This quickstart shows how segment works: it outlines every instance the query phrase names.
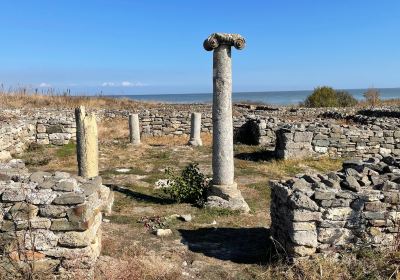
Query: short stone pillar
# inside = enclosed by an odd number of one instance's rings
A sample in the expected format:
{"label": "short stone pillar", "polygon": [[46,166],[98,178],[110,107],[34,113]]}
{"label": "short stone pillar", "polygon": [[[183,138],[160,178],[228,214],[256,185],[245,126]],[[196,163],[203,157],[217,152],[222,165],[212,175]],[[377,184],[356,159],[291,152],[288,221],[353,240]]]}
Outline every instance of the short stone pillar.
{"label": "short stone pillar", "polygon": [[213,177],[211,189],[208,197],[206,205],[210,207],[228,208],[245,212],[249,212],[249,207],[243,198],[234,181],[234,165],[233,142],[232,98],[232,81],[231,58],[231,45],[240,50],[245,47],[245,39],[238,34],[214,33],[205,40],[203,45],[206,51],[214,51],[213,56],[213,107],[212,111],[213,127],[213,150],[212,161]]}
{"label": "short stone pillar", "polygon": [[191,133],[189,143],[189,145],[196,146],[202,146],[201,133],[201,113],[192,113],[191,116]]}
{"label": "short stone pillar", "polygon": [[129,117],[129,131],[130,143],[134,145],[139,145],[141,144],[140,139],[140,132],[139,119],[138,114],[130,114]]}
{"label": "short stone pillar", "polygon": [[313,133],[314,132],[306,131],[305,127],[293,125],[286,125],[276,131],[276,137],[275,154],[278,159],[282,159],[286,160],[291,159],[300,159],[314,156],[314,152],[312,147]]}
{"label": "short stone pillar", "polygon": [[99,175],[98,166],[98,133],[97,128],[96,117],[94,113],[86,114],[84,105],[79,107],[75,109],[76,129],[77,151],[78,171],[78,175],[87,178],[91,178]]}

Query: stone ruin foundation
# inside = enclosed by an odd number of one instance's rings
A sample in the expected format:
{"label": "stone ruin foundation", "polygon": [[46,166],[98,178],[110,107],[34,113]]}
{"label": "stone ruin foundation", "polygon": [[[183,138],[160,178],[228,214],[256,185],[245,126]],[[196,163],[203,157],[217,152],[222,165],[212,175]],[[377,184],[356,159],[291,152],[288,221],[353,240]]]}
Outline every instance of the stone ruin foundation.
{"label": "stone ruin foundation", "polygon": [[271,203],[271,233],[277,248],[283,249],[290,257],[294,258],[311,256],[315,253],[326,253],[362,247],[378,248],[382,250],[397,246],[400,239],[399,227],[400,215],[400,159],[388,156],[360,161],[355,160],[344,162],[342,171],[327,174],[303,175],[287,181],[271,181],[272,192]]}
{"label": "stone ruin foundation", "polygon": [[91,179],[85,179],[62,172],[49,173],[43,172],[28,173],[22,161],[14,159],[5,164],[0,164],[0,211],[0,279],[26,279],[30,277],[37,277],[33,279],[92,279],[96,260],[100,253],[101,245],[101,226],[103,213],[110,213],[113,200],[113,193],[106,187],[102,185],[101,177],[95,177]]}

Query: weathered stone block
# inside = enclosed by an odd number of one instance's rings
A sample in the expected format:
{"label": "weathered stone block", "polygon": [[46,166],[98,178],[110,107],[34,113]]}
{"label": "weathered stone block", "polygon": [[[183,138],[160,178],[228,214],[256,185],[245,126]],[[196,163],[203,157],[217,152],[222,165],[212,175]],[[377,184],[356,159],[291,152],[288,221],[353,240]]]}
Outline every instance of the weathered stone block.
{"label": "weathered stone block", "polygon": [[67,193],[55,198],[53,201],[54,204],[61,205],[69,205],[80,204],[84,202],[85,200],[85,199],[84,195],[73,193]]}
{"label": "weathered stone block", "polygon": [[318,245],[317,236],[317,232],[314,230],[310,231],[295,231],[291,234],[290,235],[291,241],[298,245],[300,245],[310,247],[317,247]]}
{"label": "weathered stone block", "polygon": [[67,179],[63,179],[61,180],[52,187],[53,189],[54,190],[59,191],[72,192],[76,190],[77,185],[77,181],[73,178],[69,178]]}
{"label": "weathered stone block", "polygon": [[6,214],[8,219],[19,220],[25,220],[32,219],[37,216],[38,211],[38,207],[34,205],[23,202],[17,202],[12,206],[7,214]]}
{"label": "weathered stone block", "polygon": [[318,221],[321,219],[322,215],[322,213],[318,212],[313,212],[305,210],[294,210],[292,214],[293,216],[293,221],[297,222],[310,221]]}

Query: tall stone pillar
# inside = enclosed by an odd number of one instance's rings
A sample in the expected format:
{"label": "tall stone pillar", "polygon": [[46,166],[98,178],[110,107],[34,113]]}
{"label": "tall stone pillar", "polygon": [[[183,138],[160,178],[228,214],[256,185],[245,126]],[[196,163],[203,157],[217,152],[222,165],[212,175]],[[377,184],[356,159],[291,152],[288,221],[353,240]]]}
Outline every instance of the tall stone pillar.
{"label": "tall stone pillar", "polygon": [[96,117],[94,113],[87,115],[84,106],[79,106],[81,107],[75,109],[76,129],[77,151],[78,171],[78,175],[87,178],[98,176],[99,173],[98,168],[98,133],[97,128]]}
{"label": "tall stone pillar", "polygon": [[206,204],[211,207],[227,208],[247,212],[251,209],[244,200],[234,180],[233,130],[232,109],[232,80],[231,57],[231,45],[240,50],[245,47],[245,40],[240,34],[213,33],[204,42],[203,47],[208,51],[214,51],[213,56],[213,148],[212,162],[213,176],[211,189]]}
{"label": "tall stone pillar", "polygon": [[139,145],[141,144],[140,139],[140,132],[139,119],[138,114],[130,114],[129,117],[129,127],[130,139],[130,143],[134,145]]}
{"label": "tall stone pillar", "polygon": [[201,133],[201,113],[192,113],[191,116],[191,133],[189,143],[189,145],[196,146],[202,146]]}

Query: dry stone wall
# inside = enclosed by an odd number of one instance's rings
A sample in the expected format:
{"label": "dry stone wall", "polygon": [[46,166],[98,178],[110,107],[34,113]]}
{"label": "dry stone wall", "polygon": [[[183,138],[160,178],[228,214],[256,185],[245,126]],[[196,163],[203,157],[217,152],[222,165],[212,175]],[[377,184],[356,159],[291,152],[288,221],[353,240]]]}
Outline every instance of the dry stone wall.
{"label": "dry stone wall", "polygon": [[56,117],[51,116],[48,118],[39,118],[36,123],[36,141],[38,144],[42,144],[63,145],[68,144],[71,139],[76,139],[76,125],[75,121],[73,117],[64,116],[60,116]]}
{"label": "dry stone wall", "polygon": [[14,120],[8,122],[0,121],[0,152],[7,152],[12,154],[14,153],[18,153],[24,150],[30,143],[35,141],[35,128],[34,124],[20,120]]}
{"label": "dry stone wall", "polygon": [[[278,157],[288,159],[308,156],[312,156],[313,154],[326,155],[337,157],[366,158],[377,155],[386,156],[391,155],[400,156],[400,127],[398,123],[391,122],[387,122],[379,125],[374,124],[360,125],[353,124],[317,123],[312,124],[288,125],[284,126],[276,131],[276,153]],[[299,135],[307,135],[307,137],[302,137]]]}
{"label": "dry stone wall", "polygon": [[103,185],[100,176],[87,180],[62,172],[49,173],[45,172],[30,173],[25,169],[22,161],[14,159],[5,164],[0,164],[0,279],[26,279],[27,275],[32,275],[38,279],[46,279],[52,275],[57,278],[50,279],[92,279],[94,266],[101,249],[101,225],[103,213],[110,213],[113,200],[113,193]]}
{"label": "dry stone wall", "polygon": [[302,175],[287,181],[277,181],[271,182],[272,193],[271,202],[271,234],[278,244],[277,248],[281,247],[292,257],[303,257],[310,256],[316,253],[327,253],[347,249],[353,249],[359,247],[370,247],[384,250],[395,246],[399,239],[400,217],[400,159],[391,157],[382,158],[371,158],[365,161],[348,161],[343,164],[343,171],[325,174]]}
{"label": "dry stone wall", "polygon": [[[399,113],[394,108],[366,111],[364,115],[356,114],[356,109],[348,108],[337,110],[319,108],[315,109],[305,108],[273,108],[262,106],[241,105],[234,107],[233,118],[234,133],[236,141],[251,144],[271,146],[276,146],[276,132],[290,124],[296,127],[301,127],[304,131],[313,133],[313,138],[311,144],[314,152],[334,156],[362,156],[366,157],[376,154],[400,154],[399,142],[400,130],[400,124],[397,117]],[[4,115],[12,115],[16,120],[9,126],[2,124],[1,129],[7,131],[4,135],[0,135],[0,152],[7,149],[17,153],[32,141],[42,144],[64,145],[75,138],[76,128],[73,111],[65,109],[61,110],[50,109],[32,110],[25,110],[3,110]],[[181,135],[190,135],[191,113],[198,112],[202,114],[202,122],[201,131],[212,133],[212,120],[211,107],[207,105],[200,105],[174,106],[159,106],[155,108],[138,110],[142,136]],[[102,110],[95,110],[98,120],[114,118],[126,118],[128,124],[128,117],[131,111],[125,110]],[[20,137],[14,137],[19,133],[15,130],[20,130]],[[374,113],[375,111],[384,113]]]}

